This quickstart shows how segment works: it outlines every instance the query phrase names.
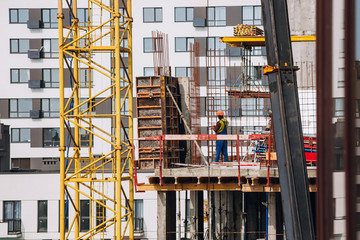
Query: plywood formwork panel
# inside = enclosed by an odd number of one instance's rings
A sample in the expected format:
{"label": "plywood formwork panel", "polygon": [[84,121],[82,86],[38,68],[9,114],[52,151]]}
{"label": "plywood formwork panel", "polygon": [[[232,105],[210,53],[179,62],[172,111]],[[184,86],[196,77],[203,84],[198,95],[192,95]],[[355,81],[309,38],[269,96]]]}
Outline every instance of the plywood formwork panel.
{"label": "plywood formwork panel", "polygon": [[[166,89],[166,86],[168,86],[173,95],[177,97],[179,96],[178,78],[176,78],[165,76],[147,76],[145,77],[139,77],[136,79],[137,87],[137,105],[138,127],[137,132],[139,138],[157,136],[167,134],[179,134],[179,115],[174,103]],[[160,159],[160,144],[158,141],[150,140],[139,140],[139,169],[153,169],[159,167]],[[179,141],[163,141],[162,146],[162,158],[165,168],[172,167],[172,163],[178,163],[180,160]]]}

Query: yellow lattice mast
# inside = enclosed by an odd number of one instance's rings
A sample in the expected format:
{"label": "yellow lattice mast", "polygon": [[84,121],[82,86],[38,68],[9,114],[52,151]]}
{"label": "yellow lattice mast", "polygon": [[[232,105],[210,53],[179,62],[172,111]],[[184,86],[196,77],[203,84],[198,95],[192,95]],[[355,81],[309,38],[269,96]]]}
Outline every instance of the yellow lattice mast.
{"label": "yellow lattice mast", "polygon": [[[132,148],[133,130],[133,118],[132,59],[132,31],[131,0],[110,0],[106,1],[94,0],[85,0],[87,7],[81,9],[83,20],[78,18],[78,1],[58,0],[59,60],[60,118],[60,239],[123,239],[125,235],[133,239],[134,220],[133,215],[133,152]],[[88,230],[81,227],[80,218],[84,221],[89,221]],[[84,199],[89,205],[88,209],[79,203]],[[71,88],[65,88],[66,84],[71,82]],[[128,57],[126,67],[124,57]],[[128,131],[123,127],[128,125]]]}

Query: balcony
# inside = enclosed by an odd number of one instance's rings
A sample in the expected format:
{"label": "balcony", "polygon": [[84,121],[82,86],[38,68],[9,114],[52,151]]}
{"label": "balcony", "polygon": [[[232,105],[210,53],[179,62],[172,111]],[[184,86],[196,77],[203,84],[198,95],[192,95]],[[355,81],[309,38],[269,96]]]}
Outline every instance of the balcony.
{"label": "balcony", "polygon": [[21,220],[7,220],[7,222],[0,222],[0,239],[7,239],[16,238],[20,238],[22,234],[21,233]]}

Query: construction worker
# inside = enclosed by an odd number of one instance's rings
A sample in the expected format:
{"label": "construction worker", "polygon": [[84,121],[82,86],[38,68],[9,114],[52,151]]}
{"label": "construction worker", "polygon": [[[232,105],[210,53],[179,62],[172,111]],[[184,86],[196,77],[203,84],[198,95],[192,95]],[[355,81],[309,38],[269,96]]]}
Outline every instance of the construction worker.
{"label": "construction worker", "polygon": [[[223,111],[219,110],[216,114],[216,115],[219,119],[215,126],[212,126],[212,130],[213,130],[218,134],[225,135],[227,134],[228,126],[228,121],[224,118],[224,114]],[[222,153],[224,157],[224,162],[228,162],[227,142],[227,140],[217,140],[216,145],[216,156],[214,162],[219,162],[220,153],[222,152]]]}

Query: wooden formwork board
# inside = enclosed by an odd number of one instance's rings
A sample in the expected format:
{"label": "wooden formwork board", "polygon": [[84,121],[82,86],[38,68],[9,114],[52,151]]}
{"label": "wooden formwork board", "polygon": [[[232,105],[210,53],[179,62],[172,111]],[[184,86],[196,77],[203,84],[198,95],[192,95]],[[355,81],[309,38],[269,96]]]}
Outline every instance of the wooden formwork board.
{"label": "wooden formwork board", "polygon": [[[164,76],[148,76],[144,77],[136,77],[137,95],[137,110],[138,126],[137,130],[139,138],[157,136],[167,134],[179,134],[179,116],[175,105],[165,87],[168,86],[174,96],[179,96],[178,79],[176,78]],[[149,140],[139,140],[139,169],[153,169],[159,167],[160,157],[160,145],[159,141]],[[178,163],[180,158],[179,145],[179,141],[162,141],[162,158],[164,167],[170,167],[172,163]]]}

